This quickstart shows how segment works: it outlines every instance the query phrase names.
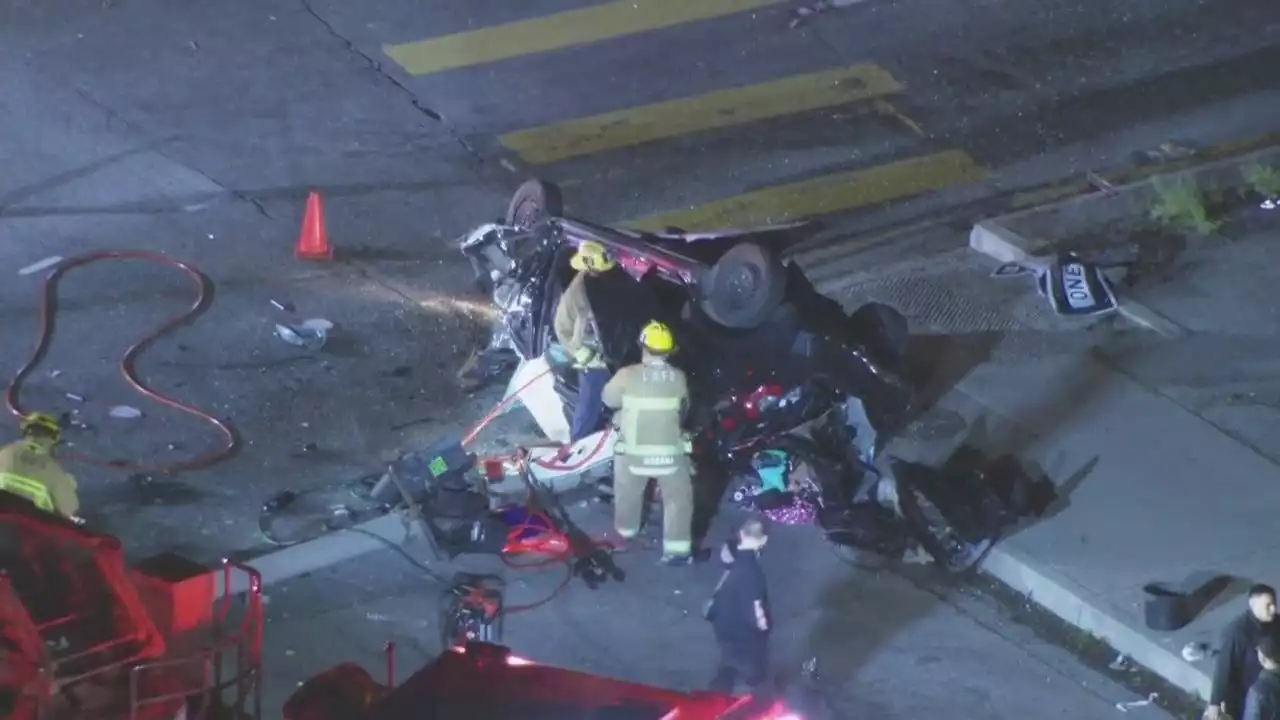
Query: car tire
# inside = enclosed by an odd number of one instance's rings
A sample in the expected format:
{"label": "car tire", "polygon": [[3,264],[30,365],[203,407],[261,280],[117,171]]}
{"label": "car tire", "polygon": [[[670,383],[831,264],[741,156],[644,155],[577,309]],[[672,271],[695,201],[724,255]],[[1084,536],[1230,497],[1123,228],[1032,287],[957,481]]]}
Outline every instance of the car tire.
{"label": "car tire", "polygon": [[710,319],[722,326],[734,329],[748,329],[757,327],[767,321],[784,299],[786,287],[786,271],[777,257],[761,245],[754,243],[742,243],[731,248],[714,264],[702,282],[702,299],[699,306]]}
{"label": "car tire", "polygon": [[563,213],[563,199],[559,187],[553,183],[537,179],[531,179],[522,184],[512,196],[505,218],[506,225],[517,227],[529,227],[549,217],[560,217]]}
{"label": "car tire", "polygon": [[903,314],[891,306],[877,302],[868,302],[849,315],[848,326],[856,338],[869,338],[873,353],[878,361],[890,365],[894,371],[900,371],[905,360],[910,340],[909,322]]}

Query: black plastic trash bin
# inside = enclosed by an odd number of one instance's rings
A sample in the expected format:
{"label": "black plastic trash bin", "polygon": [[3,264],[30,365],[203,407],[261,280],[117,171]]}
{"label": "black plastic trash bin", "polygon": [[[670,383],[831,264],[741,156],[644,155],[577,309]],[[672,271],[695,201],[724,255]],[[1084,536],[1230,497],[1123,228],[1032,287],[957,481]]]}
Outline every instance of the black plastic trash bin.
{"label": "black plastic trash bin", "polygon": [[1144,586],[1143,591],[1146,597],[1144,605],[1144,617],[1146,625],[1150,630],[1168,632],[1177,630],[1186,626],[1194,619],[1195,611],[1192,605],[1192,599],[1188,594],[1173,590],[1159,583],[1152,583]]}

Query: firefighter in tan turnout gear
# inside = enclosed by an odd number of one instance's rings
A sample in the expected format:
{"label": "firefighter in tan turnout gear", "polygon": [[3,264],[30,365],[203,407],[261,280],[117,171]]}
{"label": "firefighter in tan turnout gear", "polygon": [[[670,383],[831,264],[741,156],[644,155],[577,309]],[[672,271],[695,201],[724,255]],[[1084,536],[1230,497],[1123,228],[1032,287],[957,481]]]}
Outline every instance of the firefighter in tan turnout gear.
{"label": "firefighter in tan turnout gear", "polygon": [[[572,357],[578,372],[578,396],[571,423],[570,445],[598,431],[603,415],[603,406],[600,401],[602,390],[609,378],[608,369],[598,352],[593,315],[587,296],[586,281],[588,276],[605,273],[616,267],[616,263],[599,243],[585,240],[570,259],[570,265],[577,272],[560,299],[555,312],[553,327],[558,342]],[[570,447],[566,446],[560,453],[559,460],[568,458]]]}
{"label": "firefighter in tan turnout gear", "polygon": [[620,434],[615,447],[614,479],[615,529],[625,539],[635,538],[640,531],[646,486],[651,478],[658,482],[664,507],[662,563],[670,565],[685,565],[692,559],[693,494],[689,442],[682,429],[682,421],[688,398],[687,380],[683,371],[669,364],[666,358],[676,349],[672,332],[666,325],[653,321],[644,328],[640,336],[642,361],[623,368],[606,384],[602,394],[604,404],[615,410],[614,421]]}
{"label": "firefighter in tan turnout gear", "polygon": [[40,510],[59,514],[78,524],[84,523],[77,514],[80,508],[77,493],[77,484],[73,476],[62,469],[51,453],[60,440],[61,429],[56,419],[46,414],[34,413],[24,417],[20,424],[21,439],[0,448],[0,490],[27,500]]}

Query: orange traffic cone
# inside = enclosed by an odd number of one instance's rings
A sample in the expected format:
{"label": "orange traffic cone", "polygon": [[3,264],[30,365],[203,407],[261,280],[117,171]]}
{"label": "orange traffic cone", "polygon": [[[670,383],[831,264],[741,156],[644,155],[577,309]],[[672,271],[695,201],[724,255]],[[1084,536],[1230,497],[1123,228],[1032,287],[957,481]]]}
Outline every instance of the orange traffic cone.
{"label": "orange traffic cone", "polygon": [[331,260],[333,256],[333,250],[329,243],[325,229],[321,197],[318,193],[313,191],[308,196],[300,235],[295,246],[295,257],[304,260]]}

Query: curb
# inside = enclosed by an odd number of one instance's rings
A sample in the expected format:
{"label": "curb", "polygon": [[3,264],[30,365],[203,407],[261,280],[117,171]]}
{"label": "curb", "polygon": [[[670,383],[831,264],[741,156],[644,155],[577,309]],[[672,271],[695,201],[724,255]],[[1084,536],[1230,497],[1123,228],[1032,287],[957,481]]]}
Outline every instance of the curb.
{"label": "curb", "polygon": [[[1094,601],[1086,589],[1051,569],[1040,567],[1002,542],[997,542],[978,566],[979,571],[1009,588],[1070,625],[1097,638],[1118,653],[1126,655],[1139,665],[1153,672],[1176,687],[1207,701],[1211,686],[1210,675],[1180,657],[1180,649],[1171,650],[1132,626],[1099,601]],[[1019,243],[1006,241],[1007,235],[1014,235],[999,225],[986,221],[978,224],[987,231],[979,234],[975,228],[977,248],[972,237],[970,246],[1003,262],[1024,261],[1032,257]],[[838,282],[829,282],[815,286],[824,293],[843,288]]]}
{"label": "curb", "polygon": [[1020,558],[1018,553],[1007,550],[997,543],[979,567],[982,571],[1068,623],[1098,638],[1115,650],[1155,673],[1172,684],[1207,701],[1211,688],[1210,675],[1183,659],[1179,652],[1168,648],[1117,618],[1109,611],[1086,599],[1087,591],[1049,570],[1038,570]]}
{"label": "curb", "polygon": [[[1035,261],[1039,256],[1035,253],[1046,250],[1046,244],[1024,238],[1001,224],[995,218],[977,223],[970,232],[969,247],[1002,263]],[[1138,302],[1118,297],[1118,304],[1116,309],[1119,314],[1132,322],[1167,337],[1173,338],[1183,335],[1185,331],[1181,326]]]}
{"label": "curb", "polygon": [[[1263,140],[1276,140],[1272,135],[1258,140],[1224,148],[1201,158],[1199,163],[1186,163],[1157,172],[1148,172],[1126,178],[1127,183],[1101,191],[1085,192],[979,222],[971,229],[969,247],[1002,263],[1034,261],[1053,254],[1056,248],[1052,241],[1033,239],[1010,227],[1030,218],[1055,213],[1058,223],[1081,213],[1068,212],[1077,206],[1096,203],[1099,208],[1092,214],[1102,213],[1103,217],[1130,215],[1139,207],[1146,207],[1154,190],[1153,181],[1159,178],[1191,178],[1204,190],[1221,189],[1241,181],[1242,170],[1252,161],[1261,161],[1269,165],[1280,152],[1280,143],[1259,147],[1257,143]],[[1117,311],[1130,321],[1167,337],[1177,337],[1186,333],[1183,327],[1137,301],[1121,298]]]}
{"label": "curb", "polygon": [[[1189,158],[1169,160],[1164,162],[1098,172],[1095,176],[1118,188],[1148,181],[1154,176],[1176,174],[1213,164],[1234,161],[1280,146],[1280,131],[1244,139],[1225,142],[1202,149]],[[1071,180],[1062,182],[1055,182],[1019,191],[1010,196],[1006,213],[1011,214],[1033,210],[1040,207],[1098,193],[1097,187],[1087,180]]]}
{"label": "curb", "polygon": [[[356,525],[332,532],[249,559],[245,562],[260,573],[262,587],[318,571],[390,546],[404,549],[407,538],[421,535],[412,525],[408,531],[401,513],[393,512]],[[229,594],[241,594],[249,589],[247,580],[233,574],[232,582],[225,592]],[[224,594],[222,574],[214,573],[217,579],[213,587],[215,601]]]}

